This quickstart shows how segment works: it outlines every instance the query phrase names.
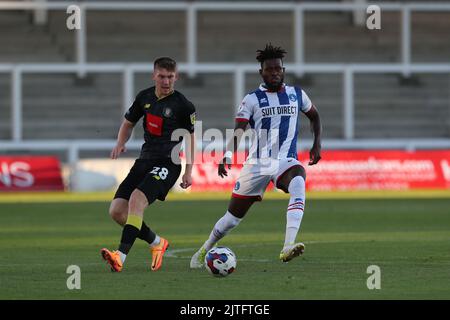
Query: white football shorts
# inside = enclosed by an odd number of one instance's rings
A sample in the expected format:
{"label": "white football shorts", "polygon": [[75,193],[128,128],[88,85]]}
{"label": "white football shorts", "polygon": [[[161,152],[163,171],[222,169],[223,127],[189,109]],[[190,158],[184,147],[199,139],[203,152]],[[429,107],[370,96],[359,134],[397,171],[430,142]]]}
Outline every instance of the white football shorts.
{"label": "white football shorts", "polygon": [[274,159],[266,158],[268,159],[250,159],[245,162],[233,190],[232,197],[237,198],[254,198],[258,201],[261,201],[264,193],[270,181],[273,181],[275,187],[278,181],[291,167],[302,166],[301,162],[294,158]]}

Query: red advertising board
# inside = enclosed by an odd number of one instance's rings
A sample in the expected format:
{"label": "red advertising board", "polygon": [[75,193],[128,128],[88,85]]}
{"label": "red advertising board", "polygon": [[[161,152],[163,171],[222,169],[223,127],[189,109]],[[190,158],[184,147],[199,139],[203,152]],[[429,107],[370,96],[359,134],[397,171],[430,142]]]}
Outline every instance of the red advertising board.
{"label": "red advertising board", "polygon": [[59,160],[55,157],[47,156],[0,156],[0,191],[39,191],[64,190]]}
{"label": "red advertising board", "polygon": [[[411,152],[386,150],[384,151],[325,151],[322,159],[317,166],[307,167],[308,178],[307,187],[313,190],[398,190],[421,189],[443,189],[450,188],[450,151],[419,151]],[[305,164],[305,154],[301,159]]]}
{"label": "red advertising board", "polygon": [[[303,163],[307,173],[307,181],[306,186],[308,190],[398,190],[421,189],[450,189],[450,150],[440,151],[417,151],[413,152],[384,150],[376,151],[323,151],[321,161],[316,165],[308,167],[309,156],[307,152],[299,153],[298,158]],[[195,165],[193,169],[193,191],[201,191],[205,190],[214,191],[231,191],[243,165],[234,165],[225,179],[218,177],[216,164],[207,162],[202,164]]]}

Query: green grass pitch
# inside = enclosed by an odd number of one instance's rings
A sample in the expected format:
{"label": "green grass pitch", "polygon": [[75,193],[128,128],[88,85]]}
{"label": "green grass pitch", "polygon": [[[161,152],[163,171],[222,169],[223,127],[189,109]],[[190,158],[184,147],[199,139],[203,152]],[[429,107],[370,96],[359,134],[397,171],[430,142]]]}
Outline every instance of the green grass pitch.
{"label": "green grass pitch", "polygon": [[[146,210],[145,221],[157,232],[168,239],[171,245],[160,271],[150,272],[150,255],[146,244],[138,239],[128,257],[123,273],[111,273],[100,257],[100,248],[105,247],[116,249],[122,229],[108,217],[109,202],[43,203],[0,203],[0,299],[233,299],[450,299],[450,199],[385,199],[333,200],[313,199],[308,201],[298,240],[305,242],[306,250],[304,255],[286,264],[277,259],[284,240],[286,200],[267,200],[255,205],[241,224],[219,244],[230,247],[236,254],[238,262],[236,272],[226,278],[214,278],[204,270],[189,270],[189,258],[206,238],[217,219],[223,215],[227,205],[227,200],[205,201],[169,201],[154,204]],[[66,268],[75,264],[81,268],[81,290],[69,290],[66,285],[67,277]],[[381,269],[381,289],[369,290],[366,285],[368,276],[367,267],[375,264]]]}

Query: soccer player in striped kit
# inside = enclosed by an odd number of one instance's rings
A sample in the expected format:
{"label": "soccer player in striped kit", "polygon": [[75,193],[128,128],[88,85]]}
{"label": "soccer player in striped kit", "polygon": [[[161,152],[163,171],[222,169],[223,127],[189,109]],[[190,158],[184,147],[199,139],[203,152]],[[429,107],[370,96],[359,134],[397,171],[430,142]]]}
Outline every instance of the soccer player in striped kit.
{"label": "soccer player in striped kit", "polygon": [[231,161],[244,131],[250,126],[254,133],[249,153],[239,177],[236,182],[227,211],[216,223],[208,239],[192,257],[190,264],[191,268],[203,268],[205,254],[231,230],[238,225],[255,201],[260,201],[268,185],[272,180],[276,187],[290,194],[286,217],[287,221],[284,245],[279,255],[280,261],[287,262],[302,254],[305,248],[304,244],[295,240],[302,220],[305,203],[305,185],[306,173],[304,168],[297,158],[297,141],[300,113],[304,113],[310,121],[311,127],[314,137],[313,145],[310,151],[310,158],[309,165],[316,165],[321,158],[321,124],[318,112],[305,92],[299,86],[289,86],[284,83],[284,72],[283,61],[286,51],[281,48],[267,44],[264,50],[257,50],[257,59],[261,66],[260,72],[263,82],[258,89],[246,95],[240,105],[236,118],[234,137],[229,142],[223,159],[218,168],[218,173],[222,178],[227,175],[226,165],[231,169]]}

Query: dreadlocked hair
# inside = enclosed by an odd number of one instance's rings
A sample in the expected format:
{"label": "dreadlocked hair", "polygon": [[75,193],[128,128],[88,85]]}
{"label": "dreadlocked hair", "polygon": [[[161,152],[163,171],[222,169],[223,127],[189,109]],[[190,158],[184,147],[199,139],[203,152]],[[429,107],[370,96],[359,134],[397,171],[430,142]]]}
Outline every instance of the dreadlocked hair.
{"label": "dreadlocked hair", "polygon": [[275,47],[270,43],[266,45],[264,50],[257,50],[257,53],[256,60],[261,63],[261,67],[265,60],[274,59],[283,59],[285,55],[287,52],[283,49],[280,47]]}

